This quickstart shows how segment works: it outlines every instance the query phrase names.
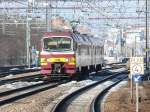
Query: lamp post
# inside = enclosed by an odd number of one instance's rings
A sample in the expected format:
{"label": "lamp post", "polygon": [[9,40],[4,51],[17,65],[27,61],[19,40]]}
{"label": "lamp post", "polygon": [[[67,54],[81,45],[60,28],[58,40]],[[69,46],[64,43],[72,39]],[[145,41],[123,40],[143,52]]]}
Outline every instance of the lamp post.
{"label": "lamp post", "polygon": [[46,30],[48,33],[48,8],[47,10],[48,6],[47,8],[48,5],[47,0],[46,1]]}
{"label": "lamp post", "polygon": [[31,58],[31,53],[30,46],[31,48],[30,37],[30,32],[31,28],[30,30],[30,24],[31,18],[29,18],[30,8],[30,0],[28,0],[28,5],[26,19],[26,51],[27,53],[26,58],[26,62],[29,69],[31,66],[31,60],[30,62]]}
{"label": "lamp post", "polygon": [[148,71],[149,67],[149,58],[148,49],[149,51],[148,42],[149,31],[148,22],[148,1],[146,0],[146,9],[145,7],[146,12],[145,10],[146,16],[146,68]]}

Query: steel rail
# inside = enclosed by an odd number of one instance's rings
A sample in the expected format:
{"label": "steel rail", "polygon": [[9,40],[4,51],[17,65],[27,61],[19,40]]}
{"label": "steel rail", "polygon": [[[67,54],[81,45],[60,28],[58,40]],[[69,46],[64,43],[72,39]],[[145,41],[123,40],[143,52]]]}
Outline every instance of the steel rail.
{"label": "steel rail", "polygon": [[4,77],[10,74],[19,75],[17,74],[24,73],[35,72],[41,70],[39,69],[21,69],[19,70],[9,70],[2,72],[0,72],[0,78]]}
{"label": "steel rail", "polygon": [[[5,96],[1,98],[0,102],[0,106],[10,103],[11,103],[17,100],[30,96],[43,91],[56,87],[61,84],[66,83],[64,82],[60,82],[58,83],[50,83],[39,85],[39,84],[32,86],[31,85],[28,89],[28,87],[23,87],[25,88],[25,92],[24,90],[21,90],[24,88],[17,89],[19,90],[8,91],[8,93],[7,92],[3,93],[0,94],[3,96]],[[19,91],[20,91],[19,93],[15,93]],[[8,95],[7,97],[6,94],[8,94]]]}
{"label": "steel rail", "polygon": [[[27,68],[27,65],[13,65],[11,66],[0,66],[0,71],[7,71],[14,68],[20,69],[24,69]],[[35,67],[33,66],[33,64],[31,68]]]}
{"label": "steel rail", "polygon": [[103,112],[101,110],[101,106],[100,106],[102,102],[102,100],[107,93],[108,93],[111,88],[115,86],[120,82],[128,77],[129,76],[126,76],[121,79],[115,82],[108,87],[106,88],[98,94],[92,102],[91,105],[90,110],[91,108],[90,112]]}
{"label": "steel rail", "polygon": [[0,80],[0,85],[1,85],[12,82],[25,81],[38,81],[42,79],[39,79],[43,77],[39,74],[34,74],[36,75],[32,75],[19,77],[8,79],[4,79]]}
{"label": "steel rail", "polygon": [[106,81],[109,79],[111,79],[119,75],[125,73],[129,73],[126,71],[124,72],[122,72],[114,74],[110,76],[106,77],[103,79],[97,82],[86,86],[79,89],[68,95],[56,104],[51,111],[52,112],[63,112],[62,109],[63,105],[65,105],[68,100],[69,102],[69,99],[73,98],[73,97],[82,92],[92,88],[93,87]]}
{"label": "steel rail", "polygon": [[27,86],[18,88],[16,89],[9,90],[1,92],[0,93],[0,97],[6,96],[14,93],[26,90],[32,88],[38,87],[44,85],[51,83],[49,82],[41,82],[43,83],[39,83]]}

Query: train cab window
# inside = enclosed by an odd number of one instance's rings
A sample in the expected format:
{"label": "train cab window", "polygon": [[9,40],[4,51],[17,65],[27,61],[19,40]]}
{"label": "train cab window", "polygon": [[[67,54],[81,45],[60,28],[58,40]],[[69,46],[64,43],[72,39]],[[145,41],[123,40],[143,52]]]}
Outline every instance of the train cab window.
{"label": "train cab window", "polygon": [[54,51],[57,50],[55,51],[60,50],[71,50],[72,48],[71,49],[72,40],[70,38],[60,37],[54,37],[52,38],[45,38],[44,41],[44,50],[52,50]]}

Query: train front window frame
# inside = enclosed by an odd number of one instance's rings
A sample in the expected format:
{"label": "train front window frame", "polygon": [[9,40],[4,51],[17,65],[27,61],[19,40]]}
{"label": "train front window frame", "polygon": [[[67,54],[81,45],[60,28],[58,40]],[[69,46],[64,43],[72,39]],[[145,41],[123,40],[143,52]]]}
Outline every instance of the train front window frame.
{"label": "train front window frame", "polygon": [[71,41],[74,41],[70,38],[66,37],[51,37],[49,38],[44,38],[43,41],[43,48],[44,50],[57,51],[69,51],[73,49],[72,46],[73,48],[73,42]]}

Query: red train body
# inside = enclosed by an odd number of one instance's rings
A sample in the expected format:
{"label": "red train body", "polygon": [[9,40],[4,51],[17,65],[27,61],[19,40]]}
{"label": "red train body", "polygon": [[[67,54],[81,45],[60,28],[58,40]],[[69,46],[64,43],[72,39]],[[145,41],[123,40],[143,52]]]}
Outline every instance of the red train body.
{"label": "red train body", "polygon": [[99,38],[91,37],[86,35],[82,35],[77,33],[67,32],[48,32],[44,34],[44,36],[41,41],[42,45],[42,49],[40,54],[41,62],[41,74],[50,75],[66,75],[70,77],[77,73],[77,72],[81,72],[89,70],[100,70],[102,65],[104,61],[103,56],[103,49],[104,51],[103,43],[104,45],[103,41]]}

